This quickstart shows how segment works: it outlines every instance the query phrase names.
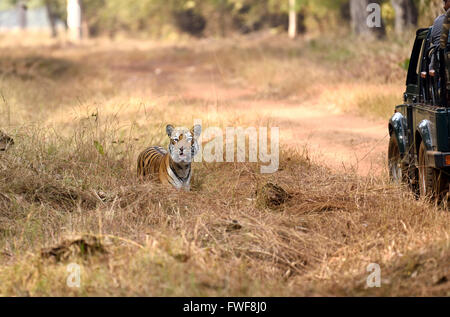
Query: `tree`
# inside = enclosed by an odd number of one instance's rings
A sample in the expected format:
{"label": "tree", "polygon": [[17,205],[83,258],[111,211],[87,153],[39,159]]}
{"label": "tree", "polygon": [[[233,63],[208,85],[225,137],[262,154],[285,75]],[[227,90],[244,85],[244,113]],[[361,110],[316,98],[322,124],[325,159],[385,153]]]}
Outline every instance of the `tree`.
{"label": "tree", "polygon": [[292,40],[293,39],[296,37],[297,33],[297,19],[296,4],[296,0],[289,0],[289,32],[288,30],[289,36]]}
{"label": "tree", "polygon": [[367,38],[377,38],[381,37],[385,35],[385,29],[381,19],[380,0],[350,0],[350,6],[351,24],[353,32],[357,35],[363,36]]}
{"label": "tree", "polygon": [[19,1],[17,2],[18,18],[20,27],[22,30],[26,29],[27,25],[27,7],[25,1]]}
{"label": "tree", "polygon": [[416,6],[413,0],[391,0],[392,5],[395,11],[395,33],[399,34],[403,33],[406,29],[411,28],[417,25],[418,15],[418,11]]}
{"label": "tree", "polygon": [[67,25],[69,29],[71,39],[75,41],[77,41],[81,40],[82,36],[81,27],[82,18],[81,13],[81,0],[67,0]]}
{"label": "tree", "polygon": [[19,17],[19,23],[23,29],[26,27],[26,11],[28,8],[32,9],[44,6],[47,12],[47,16],[51,30],[52,37],[55,37],[57,35],[56,22],[57,19],[65,19],[65,12],[66,0],[3,0],[5,1],[0,0],[0,5],[2,5],[2,9],[11,8],[15,7],[18,11]]}
{"label": "tree", "polygon": [[44,4],[46,9],[47,15],[49,22],[51,30],[51,35],[52,37],[56,37],[57,36],[56,23],[56,17],[53,6],[51,0],[44,0]]}

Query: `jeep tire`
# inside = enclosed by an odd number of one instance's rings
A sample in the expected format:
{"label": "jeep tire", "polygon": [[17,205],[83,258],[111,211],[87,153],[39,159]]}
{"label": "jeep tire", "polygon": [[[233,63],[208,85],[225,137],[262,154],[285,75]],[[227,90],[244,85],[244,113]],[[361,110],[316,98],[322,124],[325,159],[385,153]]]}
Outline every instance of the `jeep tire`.
{"label": "jeep tire", "polygon": [[414,193],[417,193],[416,171],[415,167],[405,162],[401,157],[397,139],[394,133],[390,136],[388,151],[388,158],[389,174],[391,181],[397,184],[406,184],[412,189]]}
{"label": "jeep tire", "polygon": [[429,161],[426,148],[424,142],[422,141],[420,146],[418,155],[419,157],[419,188],[420,196],[425,198],[426,197],[440,200],[446,191],[446,186],[448,186],[448,179],[445,174],[441,171],[429,166]]}

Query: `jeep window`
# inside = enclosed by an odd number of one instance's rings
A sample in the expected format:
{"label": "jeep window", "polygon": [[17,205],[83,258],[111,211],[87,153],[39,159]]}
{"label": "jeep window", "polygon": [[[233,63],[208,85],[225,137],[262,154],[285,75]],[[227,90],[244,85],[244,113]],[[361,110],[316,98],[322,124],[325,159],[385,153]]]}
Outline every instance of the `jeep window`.
{"label": "jeep window", "polygon": [[420,56],[422,56],[423,51],[425,42],[423,38],[417,38],[414,44],[413,50],[411,55],[407,78],[407,85],[418,85],[418,78],[420,70],[419,67],[420,67],[419,60]]}

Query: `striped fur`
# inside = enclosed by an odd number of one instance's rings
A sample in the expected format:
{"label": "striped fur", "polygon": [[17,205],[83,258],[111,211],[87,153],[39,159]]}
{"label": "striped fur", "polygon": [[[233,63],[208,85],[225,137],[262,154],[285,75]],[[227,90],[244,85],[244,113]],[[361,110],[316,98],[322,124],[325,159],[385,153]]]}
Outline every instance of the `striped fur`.
{"label": "striped fur", "polygon": [[3,132],[4,131],[0,131],[0,151],[6,151],[10,146],[14,145],[14,140]]}
{"label": "striped fur", "polygon": [[153,146],[146,149],[139,156],[137,162],[137,173],[138,177],[145,178],[151,176],[159,179],[162,184],[171,185],[178,189],[190,190],[190,182],[192,175],[191,162],[193,158],[198,151],[198,138],[201,132],[201,128],[198,124],[190,130],[178,128],[168,125],[166,131],[170,139],[168,151],[161,147]]}

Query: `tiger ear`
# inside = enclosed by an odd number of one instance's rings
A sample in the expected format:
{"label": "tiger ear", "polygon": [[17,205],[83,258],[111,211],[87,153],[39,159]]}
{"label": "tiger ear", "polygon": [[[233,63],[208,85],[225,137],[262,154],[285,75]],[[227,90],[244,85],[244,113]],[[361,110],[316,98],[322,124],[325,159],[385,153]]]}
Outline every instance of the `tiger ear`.
{"label": "tiger ear", "polygon": [[166,126],[166,132],[169,137],[171,137],[172,134],[174,130],[174,127],[173,126],[169,124],[169,125]]}
{"label": "tiger ear", "polygon": [[196,139],[200,136],[202,129],[201,125],[197,124],[191,129],[191,133]]}

